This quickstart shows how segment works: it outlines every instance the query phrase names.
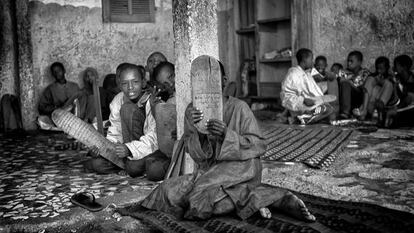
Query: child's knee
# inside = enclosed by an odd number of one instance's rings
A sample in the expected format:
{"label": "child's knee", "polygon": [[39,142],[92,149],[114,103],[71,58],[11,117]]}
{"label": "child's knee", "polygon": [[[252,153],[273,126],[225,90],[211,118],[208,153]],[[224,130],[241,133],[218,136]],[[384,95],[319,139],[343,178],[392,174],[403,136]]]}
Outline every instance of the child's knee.
{"label": "child's knee", "polygon": [[107,174],[112,173],[120,169],[116,169],[118,168],[110,162],[102,158],[92,158],[84,163],[84,167],[88,170],[101,174]]}
{"label": "child's knee", "polygon": [[133,177],[133,178],[144,175],[145,169],[145,161],[141,160],[128,160],[125,164],[125,170],[129,176]]}
{"label": "child's knee", "polygon": [[151,158],[146,161],[146,172],[148,180],[154,181],[158,181],[163,180],[167,171],[169,164],[169,160],[159,160],[155,158]]}

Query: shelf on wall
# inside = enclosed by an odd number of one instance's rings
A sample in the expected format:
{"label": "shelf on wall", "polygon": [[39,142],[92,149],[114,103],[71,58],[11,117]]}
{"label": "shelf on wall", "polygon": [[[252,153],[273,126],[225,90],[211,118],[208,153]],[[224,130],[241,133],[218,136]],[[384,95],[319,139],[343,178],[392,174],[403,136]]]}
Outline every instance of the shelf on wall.
{"label": "shelf on wall", "polygon": [[244,34],[254,34],[255,32],[255,27],[250,27],[248,28],[242,28],[236,31],[236,33],[241,35]]}
{"label": "shelf on wall", "polygon": [[257,23],[260,24],[270,24],[284,22],[292,20],[290,16],[285,16],[287,17],[281,17],[265,19],[257,20]]}

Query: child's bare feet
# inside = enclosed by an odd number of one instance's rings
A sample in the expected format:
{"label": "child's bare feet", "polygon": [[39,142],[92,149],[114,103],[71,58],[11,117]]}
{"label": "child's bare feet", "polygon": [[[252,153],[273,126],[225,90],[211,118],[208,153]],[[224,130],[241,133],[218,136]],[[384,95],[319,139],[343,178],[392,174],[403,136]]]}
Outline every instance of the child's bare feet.
{"label": "child's bare feet", "polygon": [[310,221],[312,222],[316,220],[315,216],[311,214],[305,205],[303,201],[293,194],[291,192],[282,198],[282,199],[279,203],[274,206],[279,209],[296,218],[303,220]]}
{"label": "child's bare feet", "polygon": [[273,216],[272,215],[270,211],[267,207],[262,207],[264,208],[260,208],[259,211],[262,217],[265,218],[269,219]]}

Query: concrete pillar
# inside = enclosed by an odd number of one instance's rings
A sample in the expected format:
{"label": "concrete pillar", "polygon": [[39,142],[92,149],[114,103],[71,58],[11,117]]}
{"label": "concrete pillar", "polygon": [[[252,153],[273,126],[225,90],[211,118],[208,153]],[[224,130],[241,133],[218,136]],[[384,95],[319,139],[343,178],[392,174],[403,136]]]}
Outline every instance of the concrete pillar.
{"label": "concrete pillar", "polygon": [[[217,31],[217,0],[173,0],[173,22],[175,61],[176,72],[177,114],[177,128],[178,138],[182,137],[184,126],[184,115],[186,107],[191,101],[191,86],[190,73],[191,63],[193,59],[200,55],[209,55],[218,59],[219,55],[219,45]],[[191,172],[192,168],[191,158],[186,158],[186,172]]]}
{"label": "concrete pillar", "polygon": [[5,94],[9,94],[18,95],[18,82],[17,59],[17,50],[16,37],[16,33],[15,14],[14,0],[4,0],[0,2],[0,67],[0,97]]}
{"label": "concrete pillar", "polygon": [[37,104],[35,101],[35,89],[36,83],[33,74],[32,46],[31,35],[31,31],[29,10],[29,1],[25,0],[16,0],[16,11],[17,27],[18,61],[19,79],[20,101],[21,103],[23,127],[27,130],[31,130],[36,129],[35,119],[37,114]]}

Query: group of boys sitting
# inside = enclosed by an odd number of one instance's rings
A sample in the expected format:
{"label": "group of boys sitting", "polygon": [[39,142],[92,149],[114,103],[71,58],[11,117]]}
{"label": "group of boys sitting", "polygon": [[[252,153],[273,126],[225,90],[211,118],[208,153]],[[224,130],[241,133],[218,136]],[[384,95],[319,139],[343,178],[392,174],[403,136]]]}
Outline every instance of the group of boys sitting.
{"label": "group of boys sitting", "polygon": [[[105,77],[104,84],[100,91],[103,119],[109,119],[109,125],[106,138],[112,142],[116,143],[116,152],[118,157],[125,158],[125,172],[133,177],[141,176],[145,173],[149,180],[157,181],[163,179],[170,160],[168,156],[158,150],[158,146],[153,105],[162,102],[175,103],[175,74],[174,65],[167,61],[166,57],[161,52],[154,52],[147,60],[147,69],[142,66],[129,63],[123,63],[118,66],[115,74],[110,74]],[[38,121],[44,125],[53,123],[50,119],[52,112],[58,108],[70,111],[88,123],[92,123],[96,115],[92,84],[94,79],[98,78],[97,70],[88,67],[83,74],[84,88],[80,90],[77,84],[66,80],[65,75],[65,69],[62,63],[55,62],[51,66],[51,72],[56,81],[48,86],[41,97],[38,108],[40,115]],[[103,158],[98,156],[84,163],[87,169],[103,174],[117,172],[121,169]],[[93,148],[89,153],[96,154],[98,148]],[[146,69],[148,71],[150,80],[146,82]]]}
{"label": "group of boys sitting", "polygon": [[413,63],[412,59],[407,55],[397,56],[394,60],[392,73],[389,58],[382,56],[377,58],[375,62],[375,70],[372,74],[368,69],[362,67],[363,59],[362,53],[358,51],[350,52],[347,59],[347,69],[343,69],[342,64],[334,63],[328,72],[327,67],[327,58],[319,55],[313,62],[313,52],[308,49],[299,49],[296,54],[298,65],[290,68],[282,84],[281,98],[282,104],[287,110],[281,115],[282,121],[289,119],[291,123],[299,120],[302,124],[309,124],[325,120],[333,121],[337,119],[343,120],[354,117],[362,121],[376,119],[379,126],[393,127],[411,124],[410,118],[414,113],[411,107],[414,103],[414,76],[411,70]]}

